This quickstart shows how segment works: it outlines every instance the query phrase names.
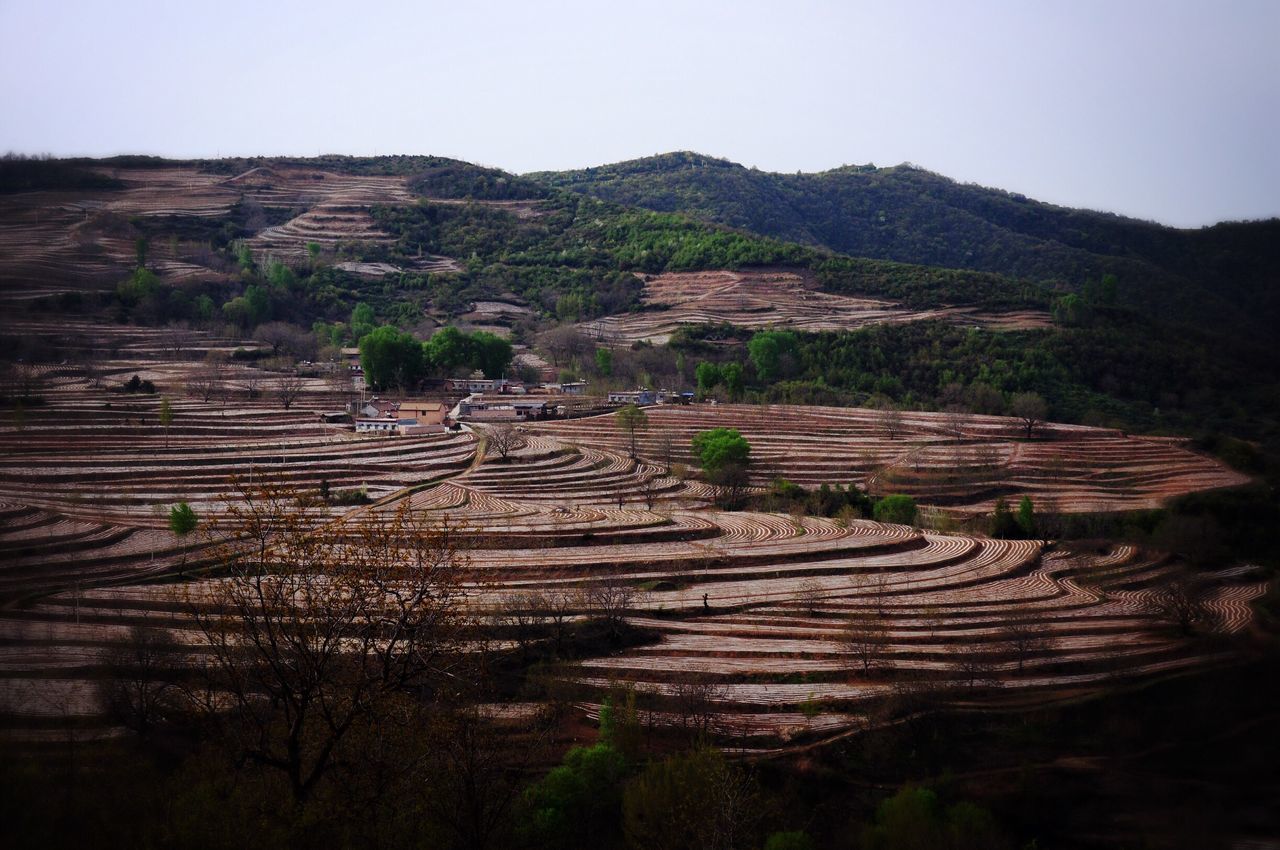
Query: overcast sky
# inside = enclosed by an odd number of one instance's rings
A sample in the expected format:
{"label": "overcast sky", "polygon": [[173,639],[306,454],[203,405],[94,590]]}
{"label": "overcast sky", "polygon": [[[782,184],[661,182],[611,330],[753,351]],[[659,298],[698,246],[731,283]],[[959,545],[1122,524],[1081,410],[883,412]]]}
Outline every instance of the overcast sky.
{"label": "overcast sky", "polygon": [[1252,2],[887,2],[481,2],[245,2],[0,0],[0,150],[94,155],[139,152],[178,156],[436,153],[516,171],[576,168],[675,150],[694,150],[774,171],[815,171],[850,163],[915,163],[958,179],[1018,191],[1046,201],[1102,209],[1184,226],[1280,215],[1280,0]]}

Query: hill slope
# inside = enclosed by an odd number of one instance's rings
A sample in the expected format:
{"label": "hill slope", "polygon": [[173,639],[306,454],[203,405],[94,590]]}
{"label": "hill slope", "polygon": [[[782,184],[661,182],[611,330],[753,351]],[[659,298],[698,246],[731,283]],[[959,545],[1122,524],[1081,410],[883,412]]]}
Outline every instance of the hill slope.
{"label": "hill slope", "polygon": [[526,175],[545,185],[581,192],[624,204],[690,215],[781,239],[819,245],[840,253],[934,266],[979,270],[1046,282],[1065,289],[1078,289],[1110,272],[1120,279],[1122,301],[1168,316],[1223,325],[1246,325],[1265,333],[1280,317],[1280,220],[1222,224],[1192,232],[1104,213],[1059,207],[1003,191],[962,184],[908,164],[894,167],[848,166],[812,174],[779,174],[750,169],[726,160],[680,152],[582,170]]}

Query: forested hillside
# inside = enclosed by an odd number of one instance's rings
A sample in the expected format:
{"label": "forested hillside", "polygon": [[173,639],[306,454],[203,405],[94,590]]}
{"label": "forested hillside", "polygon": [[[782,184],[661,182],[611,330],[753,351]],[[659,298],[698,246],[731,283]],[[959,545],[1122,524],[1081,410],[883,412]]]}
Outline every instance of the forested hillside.
{"label": "forested hillside", "polygon": [[1280,221],[1222,224],[1199,230],[1180,230],[1110,214],[1052,206],[1014,193],[963,184],[913,166],[847,166],[818,173],[778,174],[749,169],[735,163],[691,153],[675,153],[576,171],[528,175],[545,185],[584,192],[613,201],[666,212],[680,212],[781,239],[822,246],[839,253],[941,267],[978,270],[1031,279],[1074,290],[1109,273],[1122,280],[1121,302],[1173,318],[1249,327],[1265,333],[1280,316],[1280,295],[1275,284],[1280,274]]}

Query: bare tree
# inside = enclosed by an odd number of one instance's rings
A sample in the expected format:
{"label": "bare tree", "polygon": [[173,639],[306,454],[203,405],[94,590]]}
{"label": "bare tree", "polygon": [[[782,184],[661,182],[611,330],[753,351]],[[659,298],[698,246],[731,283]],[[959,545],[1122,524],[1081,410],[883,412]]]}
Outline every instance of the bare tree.
{"label": "bare tree", "polygon": [[995,664],[987,652],[977,650],[970,646],[959,649],[954,655],[952,667],[958,681],[970,690],[994,683]]}
{"label": "bare tree", "polygon": [[325,381],[329,392],[337,397],[338,402],[341,406],[345,407],[355,393],[354,381],[351,373],[346,367],[339,363],[333,365],[332,369],[326,374]]}
{"label": "bare tree", "polygon": [[763,814],[759,784],[748,770],[727,760],[719,751],[709,747],[699,747],[673,757],[664,763],[652,765],[628,785],[623,802],[623,820],[629,846],[637,850],[667,850],[678,847],[692,847],[721,850],[759,846],[755,836]]}
{"label": "bare tree", "polygon": [[261,324],[254,333],[254,339],[272,347],[272,356],[287,355],[300,359],[310,359],[314,356],[316,348],[315,336],[300,328],[286,322],[274,321]]}
{"label": "bare tree", "polygon": [[146,625],[133,625],[125,637],[107,656],[108,676],[101,682],[101,696],[109,714],[127,728],[144,738],[172,715],[177,708],[178,691],[173,673],[175,641],[166,630]]}
{"label": "bare tree", "polygon": [[903,432],[903,413],[896,405],[889,403],[879,411],[876,416],[878,427],[888,440],[897,440]]}
{"label": "bare tree", "polygon": [[853,665],[860,668],[864,676],[883,663],[890,644],[890,635],[886,618],[881,614],[874,612],[852,619],[841,633],[840,642]]}
{"label": "bare tree", "polygon": [[191,336],[191,330],[185,322],[171,322],[160,332],[161,340],[165,350],[170,356],[175,358],[182,352]]}
{"label": "bare tree", "polygon": [[189,590],[190,606],[202,638],[202,688],[192,690],[193,705],[221,728],[238,757],[282,773],[296,800],[306,800],[334,764],[352,730],[375,728],[380,718],[394,716],[406,694],[458,693],[470,677],[459,676],[463,668],[462,635],[467,623],[462,612],[459,576],[466,562],[458,547],[458,529],[444,521],[435,525],[405,504],[393,513],[366,512],[351,523],[332,523],[299,507],[299,494],[285,488],[244,489],[217,530],[225,579]]}
{"label": "bare tree", "polygon": [[655,448],[655,459],[660,463],[664,475],[671,475],[674,455],[674,442],[671,432],[665,428],[661,428],[658,432],[654,442]]}
{"label": "bare tree", "polygon": [[272,393],[281,404],[284,409],[288,410],[301,394],[306,387],[306,378],[296,371],[282,372],[273,378],[270,385]]}
{"label": "bare tree", "polygon": [[580,605],[581,596],[577,592],[564,588],[553,588],[540,594],[543,612],[551,625],[554,637],[555,652],[558,656],[563,653],[565,641],[569,635],[573,615]]}
{"label": "bare tree", "polygon": [[1013,416],[1021,420],[1025,429],[1025,437],[1030,440],[1036,429],[1042,425],[1047,415],[1047,404],[1041,396],[1032,392],[1025,392],[1014,395],[1010,403],[1010,411]]}
{"label": "bare tree", "polygon": [[642,494],[647,508],[652,511],[656,502],[658,491],[656,475],[640,469]]}
{"label": "bare tree", "polygon": [[638,590],[622,576],[611,573],[590,584],[584,591],[585,601],[595,615],[605,621],[614,637],[620,635],[626,614],[637,599]]}
{"label": "bare tree", "polygon": [[948,433],[957,438],[963,438],[969,422],[969,416],[966,406],[954,404],[945,408],[943,420],[945,429]]}
{"label": "bare tree", "polygon": [[1178,577],[1153,593],[1148,604],[1149,609],[1163,623],[1173,628],[1186,637],[1194,634],[1201,628],[1211,623],[1212,617],[1202,588],[1187,577]]}
{"label": "bare tree", "polygon": [[188,393],[206,402],[221,393],[226,372],[226,360],[219,352],[209,352],[202,364],[190,372],[185,383],[186,389]]}
{"label": "bare tree", "polygon": [[1056,643],[1054,637],[1046,628],[1045,624],[1038,619],[1035,610],[1024,604],[1010,610],[1005,621],[999,628],[1000,639],[1007,652],[1015,658],[1017,663],[1017,670],[1020,675],[1024,672],[1026,660],[1030,657],[1050,651]]}
{"label": "bare tree", "polygon": [[507,634],[513,638],[519,647],[522,657],[527,657],[529,645],[539,636],[539,628],[545,603],[539,594],[533,590],[504,596],[497,609],[497,620]]}
{"label": "bare tree", "polygon": [[996,444],[989,441],[983,441],[974,446],[972,455],[975,466],[985,471],[993,472],[1000,467],[1000,454]]}
{"label": "bare tree", "polygon": [[629,457],[634,460],[637,456],[637,436],[638,432],[646,429],[648,425],[648,417],[644,410],[634,404],[628,404],[618,410],[615,416],[616,423],[621,430],[629,436]]}
{"label": "bare tree", "polygon": [[807,613],[811,616],[815,615],[821,603],[823,596],[823,585],[814,577],[810,576],[805,578],[798,587],[797,600],[801,602]]}
{"label": "bare tree", "polygon": [[238,373],[236,384],[245,394],[246,399],[251,400],[258,397],[265,375],[258,369],[250,367],[242,370]]}
{"label": "bare tree", "polygon": [[510,813],[519,801],[524,787],[521,776],[547,755],[545,751],[545,735],[522,736],[520,745],[513,746],[509,729],[501,728],[475,705],[465,705],[437,715],[431,723],[431,752],[420,772],[425,788],[419,797],[434,821],[444,826],[455,840],[449,845],[476,850],[512,846]]}
{"label": "bare tree", "polygon": [[496,423],[485,427],[486,447],[494,450],[505,462],[509,457],[510,453],[523,445],[523,438],[512,423]]}
{"label": "bare tree", "polygon": [[82,371],[91,389],[101,389],[103,385],[103,369],[101,365],[95,358],[94,354],[90,354],[82,366]]}
{"label": "bare tree", "polygon": [[725,689],[709,676],[703,675],[683,676],[673,684],[671,690],[671,701],[678,722],[681,728],[694,739],[705,739],[712,733],[717,713],[717,704],[725,697]]}
{"label": "bare tree", "polygon": [[595,348],[593,341],[572,325],[561,325],[544,332],[538,340],[542,348],[551,355],[553,363],[557,367],[581,357]]}

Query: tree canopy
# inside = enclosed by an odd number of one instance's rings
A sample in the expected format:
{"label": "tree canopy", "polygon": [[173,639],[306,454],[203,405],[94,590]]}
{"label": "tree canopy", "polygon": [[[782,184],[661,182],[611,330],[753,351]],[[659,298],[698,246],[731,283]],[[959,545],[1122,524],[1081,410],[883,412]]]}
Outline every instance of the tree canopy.
{"label": "tree canopy", "polygon": [[696,434],[692,439],[692,449],[702,468],[709,475],[714,475],[729,466],[746,467],[750,461],[750,444],[738,430],[729,428],[716,428]]}
{"label": "tree canopy", "polygon": [[198,525],[198,518],[196,513],[187,502],[180,502],[170,508],[168,519],[169,528],[176,536],[183,537],[195,530]]}
{"label": "tree canopy", "polygon": [[362,338],[359,343],[361,362],[366,381],[370,386],[406,388],[422,379],[425,369],[423,347],[413,335],[385,325],[374,330]]}
{"label": "tree canopy", "polygon": [[748,343],[749,356],[756,369],[757,374],[762,381],[771,382],[778,377],[784,358],[794,357],[798,348],[798,339],[792,331],[778,331],[768,330],[757,332]]}
{"label": "tree canopy", "polygon": [[917,513],[917,507],[914,499],[907,495],[895,494],[884,497],[876,503],[874,509],[874,518],[880,522],[908,525],[914,524]]}

